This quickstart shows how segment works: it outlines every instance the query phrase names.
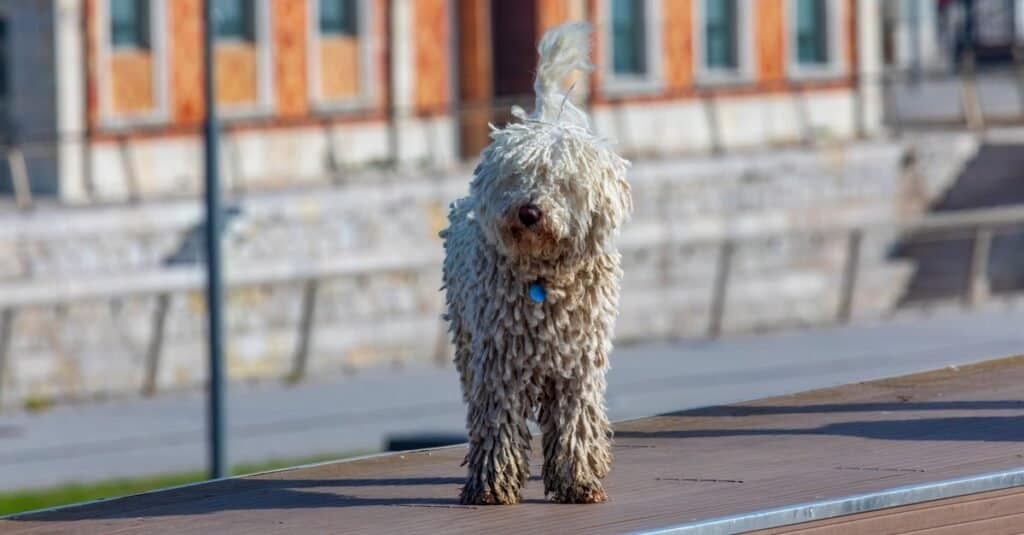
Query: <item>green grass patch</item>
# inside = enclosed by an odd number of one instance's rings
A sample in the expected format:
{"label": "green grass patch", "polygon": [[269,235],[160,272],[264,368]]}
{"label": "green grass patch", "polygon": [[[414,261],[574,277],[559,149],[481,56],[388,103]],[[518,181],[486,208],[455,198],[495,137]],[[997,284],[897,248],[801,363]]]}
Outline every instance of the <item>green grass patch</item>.
{"label": "green grass patch", "polygon": [[[0,492],[0,516],[76,503],[136,494],[148,491],[202,481],[206,479],[206,474],[200,471],[196,471],[134,478],[116,479],[92,483],[69,484],[48,488],[4,492]],[[274,460],[264,463],[235,465],[232,470],[232,475],[240,475],[326,461],[343,459],[365,454],[364,452],[341,455],[326,455],[287,460]]]}

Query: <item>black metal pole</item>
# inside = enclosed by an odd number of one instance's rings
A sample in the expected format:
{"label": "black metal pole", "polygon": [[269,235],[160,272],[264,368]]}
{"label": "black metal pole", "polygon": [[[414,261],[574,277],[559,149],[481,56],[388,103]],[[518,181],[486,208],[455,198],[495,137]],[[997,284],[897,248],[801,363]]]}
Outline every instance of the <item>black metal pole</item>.
{"label": "black metal pole", "polygon": [[214,66],[214,23],[215,17],[213,0],[205,0],[204,4],[203,65],[205,75],[204,86],[206,113],[204,128],[205,153],[204,159],[206,223],[205,227],[206,249],[209,362],[209,404],[208,408],[209,444],[209,475],[211,479],[225,477],[225,442],[223,344],[221,240],[222,216],[219,179],[219,129],[216,105],[216,80]]}

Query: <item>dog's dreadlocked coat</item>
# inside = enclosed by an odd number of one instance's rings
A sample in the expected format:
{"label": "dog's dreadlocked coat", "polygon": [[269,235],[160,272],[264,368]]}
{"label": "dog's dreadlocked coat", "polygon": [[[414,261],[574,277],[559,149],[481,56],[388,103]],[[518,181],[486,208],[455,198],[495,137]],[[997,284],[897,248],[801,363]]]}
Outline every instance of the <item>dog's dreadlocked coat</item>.
{"label": "dog's dreadlocked coat", "polygon": [[527,421],[536,420],[543,433],[545,493],[558,503],[594,503],[606,500],[601,481],[611,469],[610,430],[604,403],[605,382],[621,277],[620,258],[613,241],[632,206],[625,174],[628,163],[592,132],[586,113],[574,106],[560,90],[561,81],[573,70],[588,70],[590,26],[573,22],[547,32],[539,46],[540,58],[535,82],[536,106],[531,115],[514,108],[518,121],[493,131],[470,185],[469,195],[452,204],[448,228],[441,233],[445,246],[444,283],[447,294],[447,317],[455,349],[455,359],[468,409],[469,451],[466,458],[468,477],[460,497],[464,504],[517,504],[528,476],[531,437]]}

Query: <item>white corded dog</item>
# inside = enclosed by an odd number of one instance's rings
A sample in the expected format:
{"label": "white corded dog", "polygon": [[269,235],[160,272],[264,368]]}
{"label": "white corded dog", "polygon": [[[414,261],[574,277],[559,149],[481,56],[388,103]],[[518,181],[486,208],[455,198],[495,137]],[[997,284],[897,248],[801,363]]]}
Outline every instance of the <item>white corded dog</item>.
{"label": "white corded dog", "polygon": [[614,239],[631,210],[630,189],[624,175],[629,164],[591,131],[586,113],[569,102],[559,85],[574,69],[589,70],[590,26],[583,23],[568,23],[546,33],[539,46],[540,57],[535,85],[536,109],[527,116],[520,108],[512,111],[521,121],[491,132],[492,142],[484,151],[467,196],[452,204],[448,228],[441,233],[445,245],[444,283],[447,294],[447,313],[465,400],[469,407],[467,423],[469,433],[468,478],[460,496],[463,504],[516,504],[528,476],[531,435],[526,421],[536,419],[543,433],[545,492],[555,501],[566,503],[598,503],[607,499],[600,480],[610,471],[610,427],[604,403],[605,379],[617,307],[621,270]]}

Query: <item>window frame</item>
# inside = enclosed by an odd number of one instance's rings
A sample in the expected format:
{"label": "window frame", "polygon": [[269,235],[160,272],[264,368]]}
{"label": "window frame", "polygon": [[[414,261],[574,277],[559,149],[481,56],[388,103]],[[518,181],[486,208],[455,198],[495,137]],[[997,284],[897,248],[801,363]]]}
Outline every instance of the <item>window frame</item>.
{"label": "window frame", "polygon": [[378,95],[377,72],[373,56],[376,36],[374,32],[375,17],[373,0],[355,0],[357,12],[356,23],[356,38],[359,43],[359,93],[353,96],[335,97],[323,95],[320,65],[320,42],[322,38],[341,35],[334,33],[325,34],[321,32],[320,21],[320,0],[307,0],[307,78],[309,82],[307,91],[311,109],[315,112],[327,113],[351,111],[375,107]]}
{"label": "window frame", "polygon": [[[114,47],[111,34],[112,26],[109,0],[95,2],[96,29],[94,41],[98,68],[96,72],[96,83],[98,95],[98,123],[103,129],[118,130],[139,126],[164,124],[170,121],[169,74],[167,38],[167,0],[148,0],[149,48],[123,47]],[[111,59],[116,53],[148,52],[152,60],[153,106],[152,110],[128,113],[115,113],[113,108],[110,72]]]}
{"label": "window frame", "polygon": [[798,18],[798,0],[787,0],[787,39],[787,72],[790,78],[796,80],[807,80],[836,78],[843,75],[847,66],[846,55],[846,34],[843,22],[846,16],[847,2],[843,0],[820,0],[826,2],[826,30],[828,34],[826,38],[828,49],[828,61],[820,64],[807,64],[799,62],[797,22]]}
{"label": "window frame", "polygon": [[754,13],[755,6],[749,0],[736,0],[737,10],[737,67],[732,69],[712,68],[707,65],[705,55],[706,40],[705,29],[704,0],[693,0],[693,56],[695,76],[695,81],[700,85],[724,85],[749,82],[754,79],[754,55],[753,51]]}
{"label": "window frame", "polygon": [[617,74],[614,70],[614,29],[612,17],[613,9],[612,0],[603,0],[602,5],[603,13],[601,26],[602,36],[601,56],[604,67],[602,71],[602,92],[609,96],[659,93],[664,87],[664,52],[662,40],[661,0],[632,0],[645,2],[644,6],[645,44],[644,49],[647,72],[641,75]]}

